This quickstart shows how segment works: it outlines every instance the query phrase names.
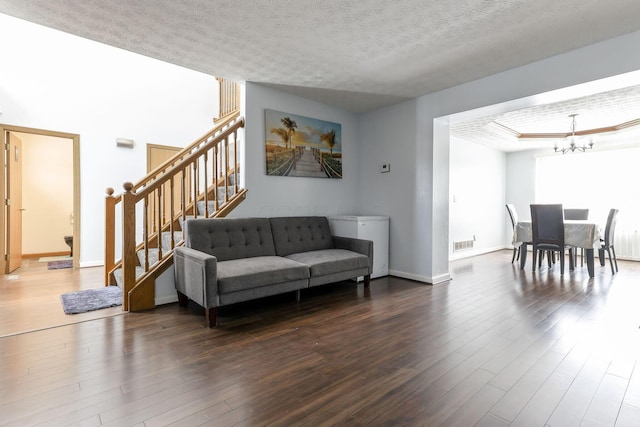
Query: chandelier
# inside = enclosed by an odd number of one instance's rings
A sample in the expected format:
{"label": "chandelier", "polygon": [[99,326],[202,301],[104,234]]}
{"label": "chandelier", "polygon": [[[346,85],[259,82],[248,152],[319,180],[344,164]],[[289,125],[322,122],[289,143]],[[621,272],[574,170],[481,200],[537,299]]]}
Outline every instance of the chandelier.
{"label": "chandelier", "polygon": [[492,121],[486,125],[506,135],[511,138],[515,138],[519,141],[534,141],[551,139],[558,141],[554,146],[554,151],[564,154],[568,152],[584,152],[594,147],[594,141],[591,139],[587,142],[586,140],[600,134],[623,132],[636,127],[640,127],[640,118],[635,119],[617,124],[589,129],[576,130],[576,118],[579,114],[571,114],[571,128],[569,132],[557,132],[531,133],[521,132],[496,121]]}
{"label": "chandelier", "polygon": [[594,144],[592,138],[587,145],[583,143],[579,145],[577,144],[576,127],[576,116],[579,114],[572,114],[568,116],[572,119],[571,126],[571,133],[568,138],[568,146],[559,146],[557,142],[554,147],[554,152],[560,152],[564,154],[568,152],[576,152],[574,151],[584,152],[589,149],[592,149]]}

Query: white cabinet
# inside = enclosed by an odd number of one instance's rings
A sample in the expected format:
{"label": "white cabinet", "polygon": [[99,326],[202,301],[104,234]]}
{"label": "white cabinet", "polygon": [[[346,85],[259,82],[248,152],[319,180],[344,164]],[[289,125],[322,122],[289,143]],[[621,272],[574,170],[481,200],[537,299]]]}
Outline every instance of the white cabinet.
{"label": "white cabinet", "polygon": [[328,218],[333,235],[345,237],[349,237],[369,240],[373,241],[374,252],[373,263],[373,271],[370,278],[374,278],[388,275],[389,228],[389,217],[383,216],[330,216]]}

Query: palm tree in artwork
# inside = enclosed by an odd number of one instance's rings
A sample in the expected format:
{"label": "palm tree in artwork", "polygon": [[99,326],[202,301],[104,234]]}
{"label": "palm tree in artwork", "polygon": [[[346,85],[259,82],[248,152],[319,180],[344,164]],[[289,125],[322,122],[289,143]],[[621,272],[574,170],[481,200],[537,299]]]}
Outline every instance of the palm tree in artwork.
{"label": "palm tree in artwork", "polygon": [[281,121],[285,127],[288,131],[288,136],[289,148],[291,148],[292,142],[292,134],[295,133],[295,128],[297,128],[298,127],[296,122],[292,120],[288,117],[283,117],[285,118],[281,118]]}
{"label": "palm tree in artwork", "polygon": [[336,136],[335,131],[333,128],[331,131],[324,133],[320,135],[320,140],[328,145],[330,149],[331,154],[332,156],[332,150],[336,143]]}
{"label": "palm tree in artwork", "polygon": [[286,148],[289,142],[289,134],[287,130],[283,128],[272,128],[270,132],[277,135],[281,138],[284,143],[284,144]]}

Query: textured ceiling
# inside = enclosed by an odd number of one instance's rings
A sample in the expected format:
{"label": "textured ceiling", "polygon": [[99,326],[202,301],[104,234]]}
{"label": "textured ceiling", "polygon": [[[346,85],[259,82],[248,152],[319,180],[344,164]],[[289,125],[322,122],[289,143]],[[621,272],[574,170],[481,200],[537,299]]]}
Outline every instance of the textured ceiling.
{"label": "textured ceiling", "polygon": [[[553,147],[557,140],[520,140],[497,127],[491,126],[490,123],[496,122],[520,133],[564,133],[572,131],[570,114],[576,114],[576,131],[613,126],[640,118],[640,86],[633,86],[616,90],[528,108],[488,116],[452,125],[450,130],[452,135],[458,138],[479,143],[497,149],[508,152]],[[640,131],[640,125],[614,134],[603,133],[593,137],[596,144],[616,142],[621,134],[637,136]]]}
{"label": "textured ceiling", "polygon": [[364,112],[453,86],[640,29],[640,0],[430,0],[144,0],[0,0],[0,12],[70,33],[216,76],[261,83],[355,112]]}

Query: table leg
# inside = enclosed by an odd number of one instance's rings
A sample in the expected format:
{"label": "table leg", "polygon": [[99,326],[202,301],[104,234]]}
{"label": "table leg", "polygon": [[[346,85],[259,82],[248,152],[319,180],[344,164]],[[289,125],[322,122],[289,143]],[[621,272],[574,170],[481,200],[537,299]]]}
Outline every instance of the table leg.
{"label": "table leg", "polygon": [[[574,250],[577,251],[577,248],[575,248],[571,247],[569,250],[569,267],[570,271],[573,271],[575,268],[575,260],[574,258],[575,254]],[[560,255],[564,257],[564,253],[563,253]]]}
{"label": "table leg", "polygon": [[520,251],[520,268],[523,269],[524,269],[526,264],[527,250],[527,245],[526,243],[522,243]]}
{"label": "table leg", "polygon": [[588,269],[589,277],[594,277],[594,249],[592,248],[587,248],[586,250],[587,264]]}

